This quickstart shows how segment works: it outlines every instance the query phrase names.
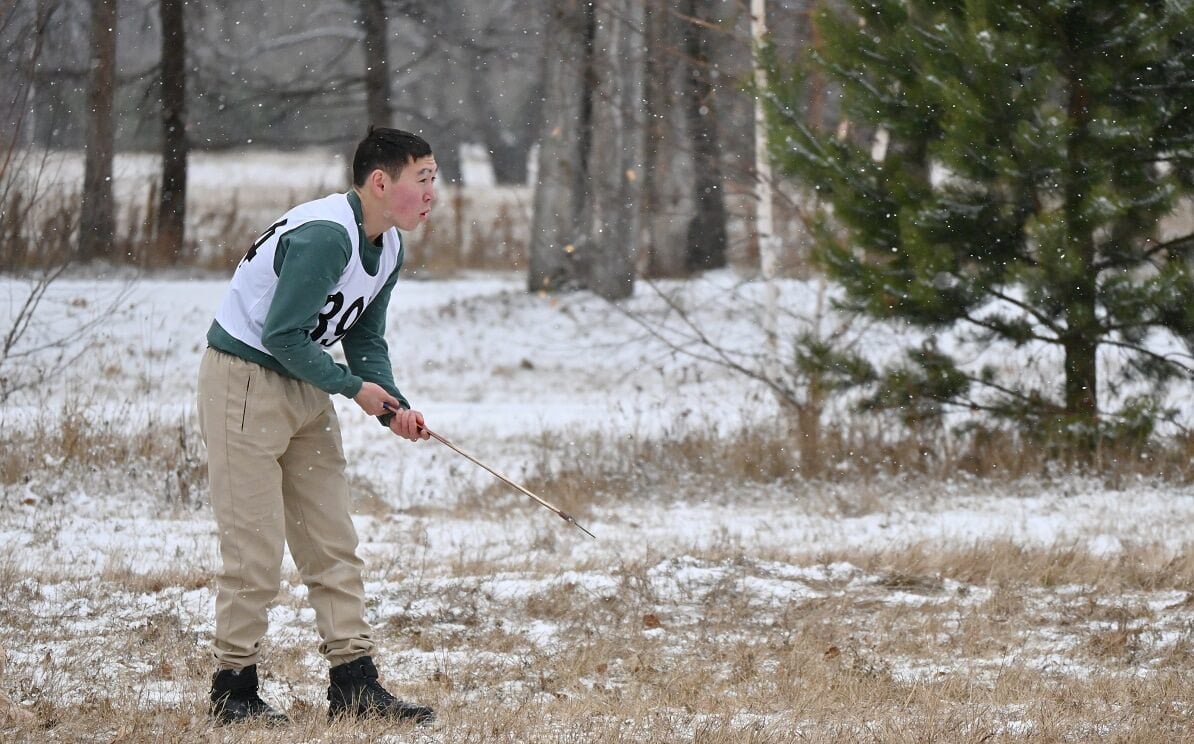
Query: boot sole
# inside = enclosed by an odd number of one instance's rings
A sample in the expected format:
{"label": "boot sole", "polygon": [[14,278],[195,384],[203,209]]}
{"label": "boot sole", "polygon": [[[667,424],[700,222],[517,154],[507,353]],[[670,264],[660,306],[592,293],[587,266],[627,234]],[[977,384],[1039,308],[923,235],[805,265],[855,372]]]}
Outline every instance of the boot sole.
{"label": "boot sole", "polygon": [[281,717],[265,715],[254,715],[237,718],[224,716],[219,713],[209,713],[209,718],[216,727],[241,724],[262,724],[270,726],[281,726],[291,724],[291,719],[283,714]]}
{"label": "boot sole", "polygon": [[334,710],[328,710],[327,719],[330,724],[343,719],[356,720],[391,720],[397,723],[405,724],[409,723],[421,726],[427,726],[435,723],[436,717],[433,713],[429,715],[410,715],[402,716],[388,715],[382,712],[366,710],[362,711],[354,711],[346,709]]}
{"label": "boot sole", "polygon": [[270,718],[258,716],[236,719],[230,719],[212,718],[213,725],[217,727],[247,725],[261,725],[271,727],[280,727],[289,725],[291,722],[288,718],[284,719]]}

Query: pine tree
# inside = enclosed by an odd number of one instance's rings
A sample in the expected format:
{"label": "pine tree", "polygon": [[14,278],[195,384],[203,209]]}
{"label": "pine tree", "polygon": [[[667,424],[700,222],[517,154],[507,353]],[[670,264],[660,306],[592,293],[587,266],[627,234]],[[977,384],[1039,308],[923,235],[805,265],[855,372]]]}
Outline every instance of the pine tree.
{"label": "pine tree", "polygon": [[[871,376],[874,405],[901,408],[911,417],[936,415],[955,406],[987,411],[1088,445],[1117,428],[1146,436],[1157,421],[1166,385],[1189,378],[1188,352],[1194,343],[1194,234],[1168,235],[1159,225],[1194,189],[1194,3],[1160,0],[850,0],[848,13],[824,5],[816,16],[823,43],[795,66],[773,65],[769,116],[775,162],[782,172],[814,190],[818,200],[815,257],[843,289],[846,310],[921,326],[931,339],[895,368]],[[805,122],[800,107],[803,86],[815,73],[837,85],[848,126],[825,132]],[[963,354],[994,344],[1032,345],[1044,373],[1036,384],[1021,372],[965,363]],[[966,342],[939,349],[932,334],[949,329]],[[871,142],[843,134],[846,128],[878,134]]]}

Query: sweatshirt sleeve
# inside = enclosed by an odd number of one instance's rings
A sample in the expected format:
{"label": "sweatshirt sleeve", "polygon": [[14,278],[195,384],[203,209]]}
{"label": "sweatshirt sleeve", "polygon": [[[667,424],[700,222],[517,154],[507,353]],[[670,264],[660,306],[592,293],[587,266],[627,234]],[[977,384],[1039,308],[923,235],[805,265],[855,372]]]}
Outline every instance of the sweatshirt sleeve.
{"label": "sweatshirt sleeve", "polygon": [[328,353],[310,337],[310,332],[316,327],[319,315],[328,299],[328,293],[335,285],[347,265],[351,251],[349,239],[343,228],[333,223],[317,221],[301,226],[282,237],[275,255],[275,270],[278,276],[278,284],[264,323],[262,342],[266,349],[290,374],[329,393],[353,397],[359,392],[364,380],[341,365],[336,364]]}
{"label": "sweatshirt sleeve", "polygon": [[[411,408],[410,404],[397,387],[393,377],[392,366],[385,337],[386,319],[389,301],[401,267],[402,259],[401,253],[398,263],[377,296],[367,307],[361,316],[341,341],[350,371],[364,380],[376,383],[399,400],[403,408]],[[387,414],[379,417],[383,425],[388,425],[391,415]]]}

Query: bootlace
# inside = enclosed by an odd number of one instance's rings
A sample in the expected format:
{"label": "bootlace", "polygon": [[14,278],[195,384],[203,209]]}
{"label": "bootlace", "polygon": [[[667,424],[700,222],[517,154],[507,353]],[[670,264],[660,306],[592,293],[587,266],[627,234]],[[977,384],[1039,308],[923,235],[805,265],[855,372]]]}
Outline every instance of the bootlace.
{"label": "bootlace", "polygon": [[365,686],[371,690],[381,701],[388,705],[398,702],[397,698],[387,691],[379,682],[377,678],[365,678]]}
{"label": "bootlace", "polygon": [[250,690],[241,697],[249,710],[253,713],[258,713],[264,711],[271,710],[270,706],[261,698],[256,690]]}

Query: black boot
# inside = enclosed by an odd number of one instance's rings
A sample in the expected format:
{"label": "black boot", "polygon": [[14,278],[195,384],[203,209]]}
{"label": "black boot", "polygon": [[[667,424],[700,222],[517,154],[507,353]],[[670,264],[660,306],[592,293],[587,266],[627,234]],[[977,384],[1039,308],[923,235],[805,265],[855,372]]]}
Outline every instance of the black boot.
{"label": "black boot", "polygon": [[256,664],[239,670],[220,670],[213,675],[210,696],[211,702],[210,713],[221,724],[234,723],[244,721],[258,721],[271,724],[285,723],[289,721],[287,716],[271,707],[258,696],[258,681]]}
{"label": "black boot", "polygon": [[331,683],[328,690],[329,718],[347,715],[358,717],[380,717],[423,724],[432,722],[436,716],[431,708],[404,702],[394,697],[378,683],[378,673],[370,656],[364,656],[350,662],[333,667],[330,671]]}

